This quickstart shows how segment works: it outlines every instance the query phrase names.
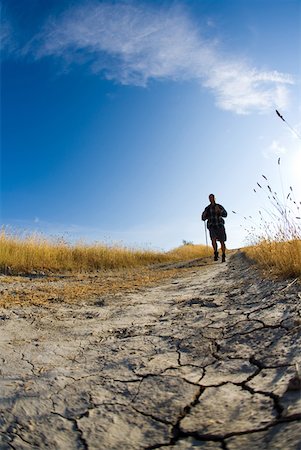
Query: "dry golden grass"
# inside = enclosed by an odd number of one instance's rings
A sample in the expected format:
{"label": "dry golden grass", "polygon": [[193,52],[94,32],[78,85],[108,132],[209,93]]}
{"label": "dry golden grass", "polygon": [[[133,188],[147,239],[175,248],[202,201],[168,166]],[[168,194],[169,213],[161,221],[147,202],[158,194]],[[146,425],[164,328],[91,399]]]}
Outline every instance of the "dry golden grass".
{"label": "dry golden grass", "polygon": [[[246,248],[245,253],[257,262],[262,267],[269,272],[284,277],[301,277],[301,222],[300,212],[301,202],[295,199],[293,188],[290,186],[289,191],[287,195],[282,195],[283,201],[271,187],[266,176],[262,175],[263,179],[254,190],[256,194],[258,190],[263,193],[269,201],[272,208],[263,212],[259,210],[260,218],[260,224],[258,228],[253,226],[248,230],[249,239],[256,244]],[[280,165],[280,157],[277,164]]]}
{"label": "dry golden grass", "polygon": [[33,235],[22,237],[16,235],[12,235],[2,230],[0,237],[0,268],[2,272],[13,274],[37,272],[55,273],[70,272],[74,273],[83,272],[92,272],[100,270],[127,268],[146,266],[151,264],[168,262],[191,259],[208,255],[209,251],[208,247],[200,245],[185,245],[168,252],[162,252],[147,250],[140,250],[117,246],[111,246],[103,244],[86,245],[81,243],[73,245],[67,243],[62,240],[51,241],[41,236]]}
{"label": "dry golden grass", "polygon": [[172,262],[189,260],[197,258],[205,257],[213,255],[212,254],[212,249],[213,248],[202,245],[194,245],[188,244],[190,245],[183,245],[166,253],[165,254],[167,258],[167,261],[171,261]]}
{"label": "dry golden grass", "polygon": [[301,240],[299,239],[283,242],[269,241],[265,240],[254,246],[246,248],[245,252],[249,257],[253,259],[264,269],[277,275],[285,277],[301,277]]}
{"label": "dry golden grass", "polygon": [[28,236],[23,238],[19,236],[10,235],[3,230],[0,236],[0,267],[3,274],[0,278],[0,306],[7,307],[14,305],[42,305],[63,302],[71,303],[86,300],[92,300],[104,296],[124,292],[132,292],[175,276],[186,273],[186,269],[179,269],[167,267],[169,263],[205,257],[212,253],[208,247],[200,245],[185,245],[168,252],[159,252],[130,249],[118,246],[108,246],[100,244],[90,245],[79,244],[70,245],[60,239],[52,242],[40,236]]}

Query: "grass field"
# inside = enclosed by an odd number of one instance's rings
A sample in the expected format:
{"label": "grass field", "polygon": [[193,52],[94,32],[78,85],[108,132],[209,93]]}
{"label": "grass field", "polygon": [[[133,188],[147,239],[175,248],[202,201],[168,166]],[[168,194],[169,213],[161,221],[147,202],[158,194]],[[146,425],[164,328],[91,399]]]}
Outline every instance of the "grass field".
{"label": "grass field", "polygon": [[107,245],[99,243],[91,245],[80,243],[72,245],[61,239],[51,240],[39,235],[29,235],[24,237],[7,233],[4,229],[0,235],[0,267],[2,273],[17,274],[22,274],[35,272],[56,273],[63,273],[70,272],[74,273],[85,272],[93,272],[101,270],[121,269],[147,266],[151,264],[173,262],[197,258],[209,255],[210,251],[208,247],[201,245],[183,245],[175,249],[167,252],[128,248],[117,245]]}
{"label": "grass field", "polygon": [[86,245],[82,243],[71,245],[60,239],[50,241],[42,236],[32,235],[24,237],[7,233],[3,230],[0,236],[0,271],[1,275],[0,292],[0,306],[7,307],[14,305],[43,305],[64,302],[70,303],[98,298],[103,296],[127,292],[133,292],[158,283],[162,281],[185,273],[185,269],[180,270],[172,267],[168,264],[182,261],[205,257],[212,253],[210,248],[202,245],[183,245],[169,252],[133,249],[115,245],[110,246],[102,244]]}

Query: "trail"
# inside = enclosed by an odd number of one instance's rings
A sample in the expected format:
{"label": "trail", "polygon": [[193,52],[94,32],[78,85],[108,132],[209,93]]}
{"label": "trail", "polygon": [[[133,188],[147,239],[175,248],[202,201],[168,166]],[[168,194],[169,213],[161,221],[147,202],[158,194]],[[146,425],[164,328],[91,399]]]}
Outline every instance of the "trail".
{"label": "trail", "polygon": [[49,306],[0,309],[0,449],[47,449],[144,449],[167,448],[183,450],[199,447],[205,450],[279,449],[300,450],[301,422],[301,401],[295,364],[300,363],[301,329],[300,284],[261,279],[260,274],[237,252],[225,264],[211,263],[204,267],[193,267],[188,274],[139,293],[107,297],[77,305],[55,304]]}

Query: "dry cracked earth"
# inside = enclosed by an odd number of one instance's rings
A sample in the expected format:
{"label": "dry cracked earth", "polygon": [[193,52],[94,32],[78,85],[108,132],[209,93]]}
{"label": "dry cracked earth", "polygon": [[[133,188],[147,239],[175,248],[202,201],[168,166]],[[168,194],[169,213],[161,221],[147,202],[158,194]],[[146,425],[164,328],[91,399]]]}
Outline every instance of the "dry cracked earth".
{"label": "dry cracked earth", "polygon": [[201,447],[205,450],[279,449],[284,450],[301,450],[300,352],[301,334],[301,285],[297,282],[265,280],[240,253],[236,253],[224,264],[212,263],[204,267],[195,266],[185,275],[139,293],[114,296],[78,304],[56,304],[40,307],[14,307],[0,310],[1,371],[0,376],[0,450],[17,449],[152,449],[164,447],[181,450]]}

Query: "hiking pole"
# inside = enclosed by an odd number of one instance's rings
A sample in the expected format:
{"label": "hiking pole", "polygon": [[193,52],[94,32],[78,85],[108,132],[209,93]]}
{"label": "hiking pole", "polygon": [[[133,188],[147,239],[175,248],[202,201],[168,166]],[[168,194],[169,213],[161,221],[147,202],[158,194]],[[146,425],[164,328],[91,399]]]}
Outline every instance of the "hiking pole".
{"label": "hiking pole", "polygon": [[208,243],[207,232],[206,221],[204,221],[205,233],[206,246],[208,247]]}
{"label": "hiking pole", "polygon": [[281,120],[286,123],[288,127],[292,130],[299,139],[301,139],[301,137],[299,133],[287,122],[279,112],[280,111],[276,110],[275,109],[276,113]]}

